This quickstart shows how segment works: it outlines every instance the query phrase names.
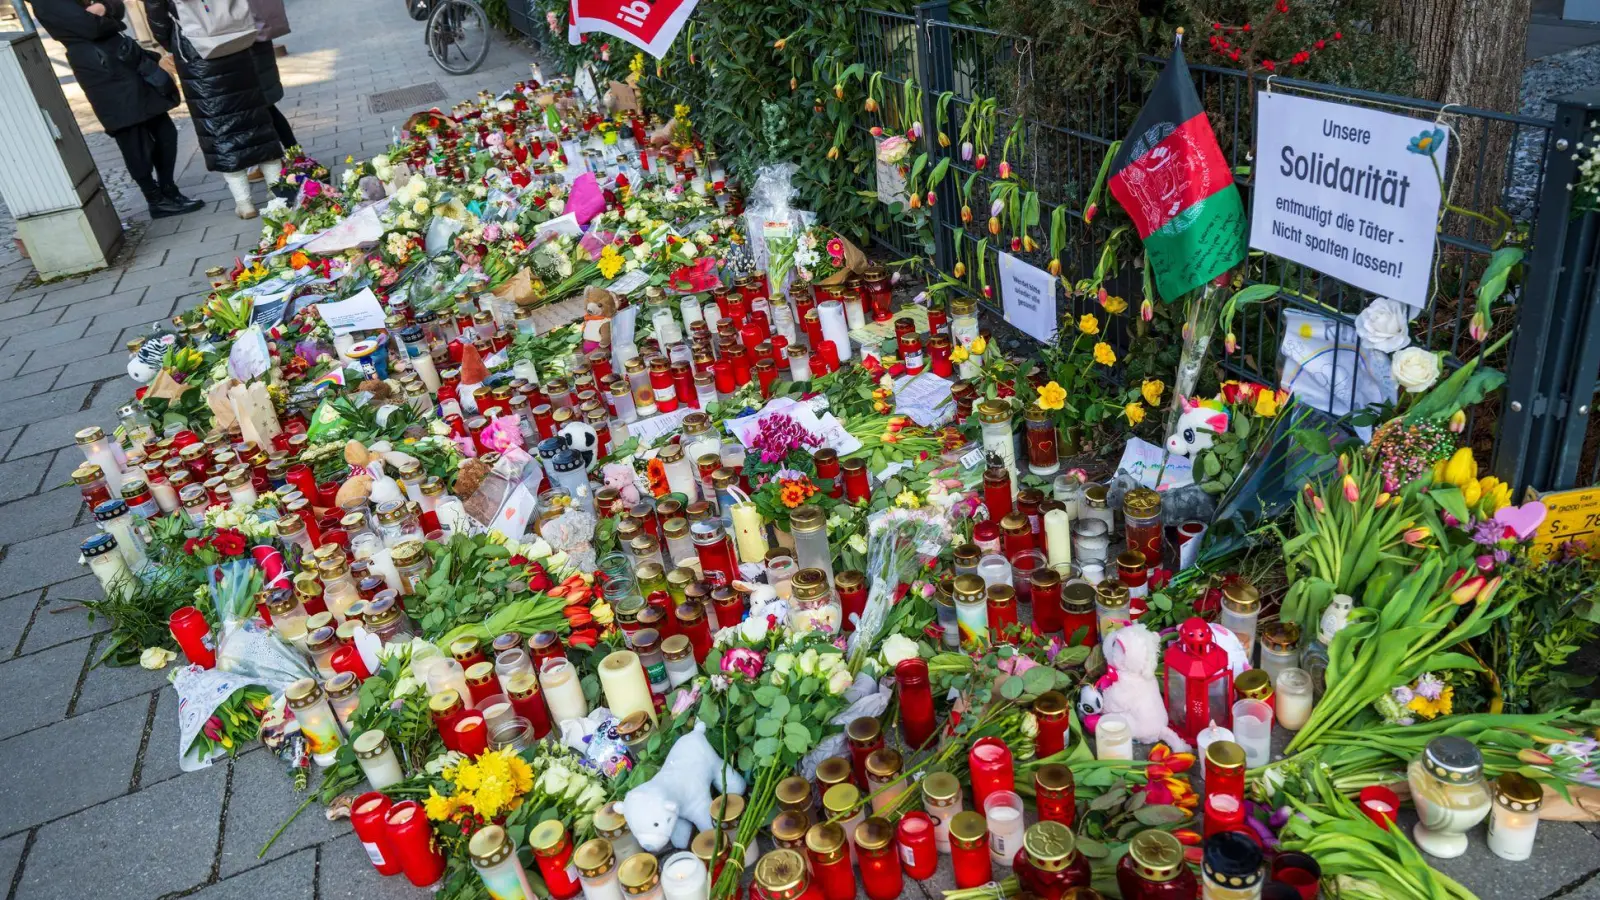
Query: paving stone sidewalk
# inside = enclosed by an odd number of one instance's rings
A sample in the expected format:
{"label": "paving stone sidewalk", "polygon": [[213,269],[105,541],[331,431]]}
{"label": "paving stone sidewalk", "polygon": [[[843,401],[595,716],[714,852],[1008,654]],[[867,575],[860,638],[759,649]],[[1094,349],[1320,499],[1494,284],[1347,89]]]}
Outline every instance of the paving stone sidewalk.
{"label": "paving stone sidewalk", "polygon": [[[229,265],[255,242],[258,225],[236,219],[224,184],[205,171],[188,122],[180,117],[182,187],[211,205],[198,214],[151,223],[115,152],[68,77],[65,88],[128,229],[128,244],[114,268],[83,277],[39,285],[26,261],[0,249],[0,694],[8,707],[0,720],[0,896],[9,900],[95,896],[138,898],[369,898],[426,896],[399,878],[379,879],[345,822],[328,822],[315,805],[294,821],[263,855],[262,847],[299,804],[278,761],[259,748],[206,770],[185,774],[177,767],[177,702],[162,673],[92,666],[101,649],[103,623],[90,622],[75,601],[99,596],[95,581],[76,565],[76,547],[94,529],[68,476],[82,460],[71,435],[89,424],[110,427],[133,386],[124,376],[126,342],[154,323],[202,301],[207,267]],[[400,0],[289,0],[288,56],[279,61],[288,95],[281,106],[311,154],[332,165],[378,152],[411,110],[370,114],[368,94],[437,81],[447,103],[524,78],[531,53],[524,47],[500,44],[480,72],[461,78],[446,76],[429,60],[421,43],[421,25],[405,17]],[[1532,863],[1504,864],[1488,854],[1478,834],[1468,858],[1441,867],[1487,898],[1600,898],[1600,841],[1583,826],[1546,822]],[[934,880],[907,884],[907,897],[934,900],[951,884],[946,866]]]}

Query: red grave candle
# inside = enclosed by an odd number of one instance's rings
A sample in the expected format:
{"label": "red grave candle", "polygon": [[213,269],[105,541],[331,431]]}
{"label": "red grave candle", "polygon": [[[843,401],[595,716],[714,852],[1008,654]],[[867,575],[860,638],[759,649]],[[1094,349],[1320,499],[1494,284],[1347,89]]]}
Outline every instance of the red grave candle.
{"label": "red grave candle", "polygon": [[289,467],[286,473],[286,479],[294,488],[300,491],[305,498],[312,500],[318,496],[317,487],[314,476],[310,467],[304,464],[296,464]]}
{"label": "red grave candle", "polygon": [[[720,523],[709,521],[695,522],[691,529],[693,539],[706,583],[713,588],[729,586],[738,573],[731,544]],[[719,610],[719,622],[723,621]]]}
{"label": "red grave candle", "polygon": [[686,602],[677,606],[674,613],[679,633],[688,637],[696,662],[703,664],[713,645],[709,623],[702,605],[696,602]]}
{"label": "red grave candle", "polygon": [[818,479],[828,479],[831,484],[827,494],[834,499],[843,497],[844,489],[839,458],[836,451],[825,448],[817,452],[813,458],[817,473]]}
{"label": "red grave candle", "polygon": [[986,737],[978,740],[969,752],[970,775],[974,798],[974,809],[983,809],[985,802],[991,794],[1000,791],[1008,791],[1014,788],[1014,770],[1012,754],[1004,742],[994,737]]}
{"label": "red grave candle", "polygon": [[528,839],[538,867],[553,900],[569,900],[581,893],[582,887],[577,868],[572,864],[573,847],[565,826],[558,820],[547,820],[536,825],[530,833]]}
{"label": "red grave candle", "polygon": [[1204,816],[1204,836],[1209,837],[1219,832],[1240,830],[1244,828],[1245,805],[1242,798],[1232,794],[1208,791],[1205,799]]}
{"label": "red grave candle", "polygon": [[381,793],[374,791],[359,796],[351,806],[351,822],[355,832],[373,865],[381,875],[390,876],[400,873],[403,869],[398,855],[389,845],[387,834],[386,819],[393,805],[389,798]]}
{"label": "red grave candle", "polygon": [[435,844],[432,828],[421,805],[415,801],[407,800],[392,806],[386,819],[386,833],[389,844],[393,849],[408,880],[418,887],[429,887],[440,880],[445,870],[445,857]]}
{"label": "red grave candle", "polygon": [[855,879],[850,857],[850,845],[841,826],[835,823],[823,823],[811,827],[806,835],[806,848],[815,887],[820,888],[824,900],[854,900],[857,892]]}
{"label": "red grave candle", "polygon": [[853,782],[864,790],[867,786],[866,771],[866,760],[874,752],[885,747],[881,724],[878,719],[868,716],[862,716],[851,721],[847,726],[846,733],[851,759]]}
{"label": "red grave candle", "polygon": [[993,881],[993,867],[986,821],[983,815],[969,810],[959,813],[952,819],[950,827],[950,849],[955,886],[960,889],[979,887]]}
{"label": "red grave candle", "polygon": [[475,710],[468,710],[454,723],[453,729],[459,751],[470,757],[477,757],[488,749],[488,737],[486,724],[483,715]]}
{"label": "red grave candle", "polygon": [[904,659],[896,665],[896,678],[898,686],[900,706],[900,723],[902,738],[907,747],[915,749],[927,745],[936,732],[935,712],[929,677],[929,669],[926,661],[919,658]]}
{"label": "red grave candle", "polygon": [[173,612],[169,618],[169,629],[189,662],[211,670],[216,664],[215,648],[210,628],[200,610],[192,606],[185,606]]}
{"label": "red grave candle", "polygon": [[844,489],[847,502],[855,504],[869,498],[870,492],[868,473],[865,460],[859,459],[851,459],[842,464],[844,483]]}
{"label": "red grave candle", "polygon": [[897,829],[897,840],[900,850],[900,858],[905,874],[915,880],[921,881],[932,877],[937,867],[938,853],[935,841],[933,819],[925,812],[918,810],[906,813],[899,821]]}
{"label": "red grave candle", "polygon": [[983,499],[989,513],[989,522],[994,523],[999,522],[1012,511],[1011,481],[1009,474],[1004,466],[992,466],[987,468],[983,476]]}
{"label": "red grave candle", "polygon": [[461,752],[455,728],[457,723],[467,712],[462,699],[454,689],[446,689],[431,696],[429,700],[429,711],[434,725],[447,749]]}
{"label": "red grave candle", "polygon": [[719,394],[731,394],[737,389],[738,383],[735,378],[733,363],[728,359],[720,359],[712,363],[711,368],[714,376],[716,388]]}
{"label": "red grave candle", "polygon": [[719,628],[741,623],[746,615],[747,608],[745,592],[729,586],[725,586],[714,589],[711,596],[714,613]]}
{"label": "red grave candle", "polygon": [[1039,821],[1053,821],[1071,827],[1075,820],[1075,781],[1069,768],[1061,764],[1049,764],[1039,767],[1035,774],[1035,797]]}
{"label": "red grave candle", "polygon": [[351,644],[342,646],[335,650],[330,658],[330,666],[336,672],[350,672],[359,683],[372,675],[367,669],[356,647]]}
{"label": "red grave candle", "polygon": [[507,688],[507,694],[516,715],[529,721],[532,726],[536,739],[542,739],[551,732],[552,724],[549,711],[540,691],[536,677],[524,673],[522,678],[514,677]]}
{"label": "red grave candle", "polygon": [[852,570],[838,572],[834,579],[834,586],[840,602],[844,619],[841,627],[844,632],[853,631],[855,626],[851,618],[852,614],[859,616],[864,613],[868,592],[864,573]]}
{"label": "red grave candle", "polygon": [[1038,734],[1035,741],[1037,757],[1044,758],[1060,752],[1065,749],[1066,737],[1069,727],[1068,702],[1066,696],[1058,691],[1051,690],[1041,693],[1031,706],[1038,725]]}
{"label": "red grave candle", "polygon": [[887,820],[874,816],[857,825],[855,832],[855,844],[864,892],[870,900],[897,900],[905,886],[894,830]]}
{"label": "red grave candle", "polygon": [[1063,628],[1062,586],[1060,573],[1053,569],[1045,568],[1035,568],[1029,576],[1034,620],[1034,631],[1043,634],[1055,634],[1061,632]]}
{"label": "red grave candle", "polygon": [[1242,799],[1244,795],[1246,760],[1243,748],[1234,741],[1218,740],[1208,744],[1205,753],[1204,778],[1205,791],[1208,796],[1215,793],[1227,794]]}

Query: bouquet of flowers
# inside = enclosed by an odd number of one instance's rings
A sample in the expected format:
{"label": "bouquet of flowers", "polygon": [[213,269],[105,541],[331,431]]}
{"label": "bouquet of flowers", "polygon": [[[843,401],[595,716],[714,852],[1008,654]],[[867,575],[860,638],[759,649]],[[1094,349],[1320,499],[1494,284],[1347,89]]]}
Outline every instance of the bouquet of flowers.
{"label": "bouquet of flowers", "polygon": [[802,280],[823,283],[848,267],[847,254],[848,242],[829,228],[813,225],[802,232],[795,241],[793,253],[793,263],[797,275]]}

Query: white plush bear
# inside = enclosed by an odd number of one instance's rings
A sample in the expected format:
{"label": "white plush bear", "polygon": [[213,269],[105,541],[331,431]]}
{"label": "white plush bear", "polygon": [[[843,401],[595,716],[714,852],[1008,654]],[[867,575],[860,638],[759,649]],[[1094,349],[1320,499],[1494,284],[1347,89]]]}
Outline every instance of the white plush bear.
{"label": "white plush bear", "polygon": [[678,850],[688,847],[694,830],[705,831],[714,827],[710,811],[713,786],[723,794],[742,795],[746,788],[744,776],[725,765],[705,736],[706,724],[697,721],[692,731],[679,737],[669,751],[659,772],[648,781],[630,790],[619,805],[631,832],[645,851],[660,853],[670,842]]}
{"label": "white plush bear", "polygon": [[1159,636],[1140,623],[1117,629],[1104,641],[1103,650],[1108,667],[1107,675],[1101,679],[1099,685],[1103,700],[1102,714],[1118,714],[1127,720],[1135,740],[1148,745],[1162,740],[1175,752],[1187,752],[1189,745],[1169,727],[1166,705],[1155,673],[1161,648]]}

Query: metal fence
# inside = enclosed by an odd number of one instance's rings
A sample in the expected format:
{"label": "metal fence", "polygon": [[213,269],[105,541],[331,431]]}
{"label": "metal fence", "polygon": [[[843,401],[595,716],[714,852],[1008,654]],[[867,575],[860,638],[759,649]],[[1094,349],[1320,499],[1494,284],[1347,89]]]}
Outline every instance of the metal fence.
{"label": "metal fence", "polygon": [[[1431,299],[1412,324],[1415,340],[1459,363],[1510,330],[1514,339],[1488,362],[1508,374],[1507,386],[1483,402],[1466,435],[1482,460],[1492,455],[1494,472],[1513,484],[1546,490],[1600,482],[1600,430],[1588,415],[1600,386],[1600,296],[1600,228],[1594,213],[1573,210],[1574,150],[1595,127],[1600,98],[1566,98],[1551,121],[1205,65],[1201,48],[1189,48],[1190,71],[1224,154],[1236,172],[1249,173],[1257,94],[1276,90],[1405,114],[1469,136],[1470,153],[1451,152],[1444,175],[1449,205],[1485,215],[1501,208],[1514,220],[1515,242],[1527,249],[1527,279],[1483,343],[1469,334],[1478,280],[1497,239],[1496,228],[1473,216],[1447,213],[1441,224]],[[923,122],[929,171],[942,158],[951,166],[937,205],[918,217],[899,217],[873,237],[885,252],[906,256],[922,254],[931,235],[933,265],[946,274],[962,259],[972,288],[997,165],[978,171],[958,154],[958,133],[978,102],[997,104],[995,151],[1017,131],[1010,162],[1019,180],[1040,195],[1043,225],[1033,233],[1042,245],[1053,208],[1066,206],[1071,224],[1061,259],[1065,281],[1075,283],[1094,270],[1110,228],[1103,218],[1085,226],[1081,207],[1112,144],[1127,134],[1164,59],[1151,58],[1098,91],[1066,94],[1033,82],[1033,60],[1041,49],[1027,39],[948,21],[946,1],[918,4],[910,14],[865,9],[856,17],[855,60],[880,77],[883,120]],[[1313,323],[1346,367],[1370,359],[1353,329],[1354,316],[1374,298],[1369,293],[1290,261],[1253,252],[1248,279],[1281,287],[1276,302],[1249,307],[1235,321],[1238,350],[1219,359],[1223,369],[1237,377],[1278,385],[1286,322]],[[1104,287],[1136,307],[1141,293],[1137,241],[1131,241]],[[1349,380],[1317,386],[1334,410],[1349,410],[1357,385]],[[973,222],[963,226],[955,185],[971,177]],[[1095,311],[1095,297],[1068,294],[1062,316]],[[739,126],[706,118],[701,124],[723,143],[748,137],[716,130]],[[687,86],[657,83],[668,97],[694,104],[700,99]],[[921,110],[902,110],[906,81],[921,89]],[[1048,119],[1028,114],[1041,90],[1051,91]],[[947,92],[944,149],[936,139],[939,97]],[[984,249],[991,274],[1006,242],[992,238]],[[991,278],[990,312],[1000,315],[1004,301],[997,278]],[[1043,249],[1016,255],[1043,267],[1050,255]],[[856,140],[873,142],[867,121],[857,122]],[[869,167],[859,188],[877,190],[876,177]],[[1236,180],[1248,204],[1251,181],[1242,174]],[[1110,339],[1127,341],[1127,332],[1113,329]]]}

